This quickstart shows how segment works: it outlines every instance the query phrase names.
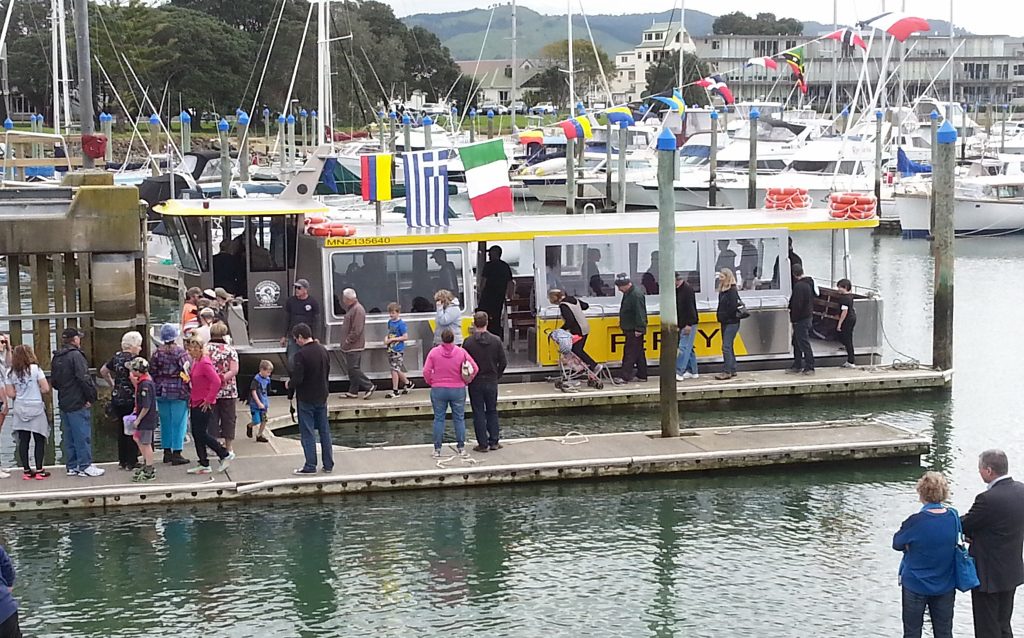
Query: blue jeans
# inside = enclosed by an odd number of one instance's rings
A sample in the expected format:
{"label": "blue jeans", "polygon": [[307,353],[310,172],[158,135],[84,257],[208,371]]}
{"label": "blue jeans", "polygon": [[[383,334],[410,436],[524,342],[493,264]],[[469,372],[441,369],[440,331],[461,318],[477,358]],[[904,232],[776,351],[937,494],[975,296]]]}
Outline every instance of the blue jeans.
{"label": "blue jeans", "polygon": [[729,324],[721,324],[722,336],[722,350],[724,361],[724,372],[731,374],[736,374],[736,359],[734,351],[734,342],[739,330],[740,323],[731,323]]}
{"label": "blue jeans", "polygon": [[157,407],[160,421],[161,437],[161,446],[163,450],[179,451],[183,450],[185,435],[188,423],[189,411],[187,401],[173,399],[157,398]]}
{"label": "blue jeans", "polygon": [[499,441],[499,417],[497,408],[498,386],[497,382],[481,381],[475,381],[468,386],[470,400],[473,411],[473,423],[478,445],[482,447],[492,447],[497,445]]}
{"label": "blue jeans", "polygon": [[92,465],[91,439],[91,408],[83,408],[75,411],[60,411],[62,422],[64,426],[63,438],[65,445],[66,466],[67,470],[79,470],[84,469]]}
{"label": "blue jeans", "polygon": [[694,374],[698,374],[697,359],[694,349],[694,343],[697,332],[697,326],[691,326],[690,335],[685,335],[680,331],[678,355],[676,365],[676,374],[681,375],[686,371]]}
{"label": "blue jeans", "polygon": [[902,592],[902,606],[903,638],[921,638],[922,634],[924,612],[927,606],[930,615],[934,638],[953,638],[952,630],[955,596],[955,589],[943,595],[929,596],[919,595],[903,587]]}
{"label": "blue jeans", "polygon": [[317,467],[316,445],[318,436],[321,449],[323,466],[324,470],[332,470],[334,466],[332,440],[328,422],[326,404],[312,404],[298,401],[297,406],[301,445],[304,453],[304,464],[303,469],[307,471],[315,471]]}
{"label": "blue jeans", "polygon": [[434,415],[433,424],[433,441],[435,450],[440,450],[443,442],[445,426],[445,417],[449,406],[451,407],[457,445],[460,449],[464,447],[466,430],[465,423],[466,388],[453,388],[433,387],[430,392],[430,397]]}

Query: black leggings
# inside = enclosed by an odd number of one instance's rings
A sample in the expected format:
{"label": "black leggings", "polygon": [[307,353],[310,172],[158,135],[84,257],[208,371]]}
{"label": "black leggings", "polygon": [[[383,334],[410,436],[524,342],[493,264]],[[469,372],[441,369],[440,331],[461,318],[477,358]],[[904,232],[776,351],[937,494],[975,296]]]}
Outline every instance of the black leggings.
{"label": "black leggings", "polygon": [[855,364],[855,356],[853,340],[855,325],[856,327],[856,317],[848,316],[844,322],[843,330],[838,332],[839,340],[845,347],[847,354],[847,362],[851,364]]}
{"label": "black leggings", "polygon": [[585,351],[585,346],[589,335],[583,335],[582,338],[574,343],[571,348],[573,353],[575,353],[587,367],[593,370],[597,365],[596,361]]}
{"label": "black leggings", "polygon": [[17,449],[18,457],[23,469],[27,472],[32,471],[28,457],[29,443],[32,438],[35,441],[34,454],[35,465],[37,470],[43,470],[44,465],[44,456],[46,444],[46,437],[41,434],[24,430],[17,430]]}

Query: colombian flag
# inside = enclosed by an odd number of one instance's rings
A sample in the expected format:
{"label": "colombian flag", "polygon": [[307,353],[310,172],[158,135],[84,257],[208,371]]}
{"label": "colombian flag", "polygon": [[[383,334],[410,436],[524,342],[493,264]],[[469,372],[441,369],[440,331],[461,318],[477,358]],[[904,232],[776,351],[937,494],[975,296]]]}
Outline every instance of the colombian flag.
{"label": "colombian flag", "polygon": [[361,191],[363,201],[390,201],[392,197],[391,185],[392,175],[392,154],[372,154],[360,156],[361,170]]}

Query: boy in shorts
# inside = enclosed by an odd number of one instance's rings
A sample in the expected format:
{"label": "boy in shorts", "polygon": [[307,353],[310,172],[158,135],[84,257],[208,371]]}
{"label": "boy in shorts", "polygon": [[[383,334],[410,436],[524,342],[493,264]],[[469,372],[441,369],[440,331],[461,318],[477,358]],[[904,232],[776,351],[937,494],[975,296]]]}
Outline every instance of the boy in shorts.
{"label": "boy in shorts", "polygon": [[259,426],[256,438],[257,442],[265,443],[269,442],[265,435],[267,412],[269,408],[269,392],[270,378],[274,368],[272,362],[265,360],[260,360],[258,374],[254,376],[249,389],[249,404],[251,416],[251,422],[246,429],[247,437],[252,439],[254,426]]}
{"label": "boy in shorts", "polygon": [[141,357],[136,357],[125,364],[129,371],[132,382],[135,386],[135,406],[134,413],[136,417],[135,424],[137,428],[134,438],[143,457],[143,466],[136,471],[132,479],[133,482],[149,482],[155,480],[155,474],[153,445],[154,433],[159,424],[159,418],[156,406],[156,390],[155,385],[148,372],[149,366],[148,361]]}
{"label": "boy in shorts", "polygon": [[388,360],[391,371],[393,391],[385,395],[385,398],[394,398],[409,392],[415,385],[405,376],[407,371],[404,362],[405,343],[408,338],[406,323],[401,319],[400,314],[401,309],[398,303],[393,302],[388,305],[389,320],[387,324],[388,332],[384,342],[387,348]]}

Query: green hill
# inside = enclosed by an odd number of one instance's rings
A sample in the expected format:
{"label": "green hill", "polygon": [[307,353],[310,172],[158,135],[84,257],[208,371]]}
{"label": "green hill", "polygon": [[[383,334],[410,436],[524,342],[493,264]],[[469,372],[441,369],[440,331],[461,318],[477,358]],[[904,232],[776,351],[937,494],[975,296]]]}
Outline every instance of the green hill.
{"label": "green hill", "polygon": [[[488,8],[446,13],[424,13],[411,15],[401,19],[409,26],[421,26],[435,33],[450,50],[455,60],[475,60],[479,56],[489,18],[491,23],[482,55],[483,59],[503,59],[511,56],[511,6],[507,4],[495,8],[493,18]],[[587,17],[594,39],[598,46],[611,56],[621,51],[631,50],[640,42],[643,31],[655,22],[677,21],[679,17],[678,11],[621,15],[595,15]],[[522,57],[536,56],[546,44],[567,38],[567,25],[565,15],[542,15],[531,9],[519,7],[517,11],[518,27],[518,54]],[[716,16],[693,10],[687,10],[685,18],[687,31],[694,37],[710,34]],[[588,39],[586,24],[583,15],[573,15],[574,38]],[[804,35],[812,36],[831,30],[831,26],[815,22],[804,22]],[[930,20],[933,31],[948,33],[948,24],[941,20]]]}

